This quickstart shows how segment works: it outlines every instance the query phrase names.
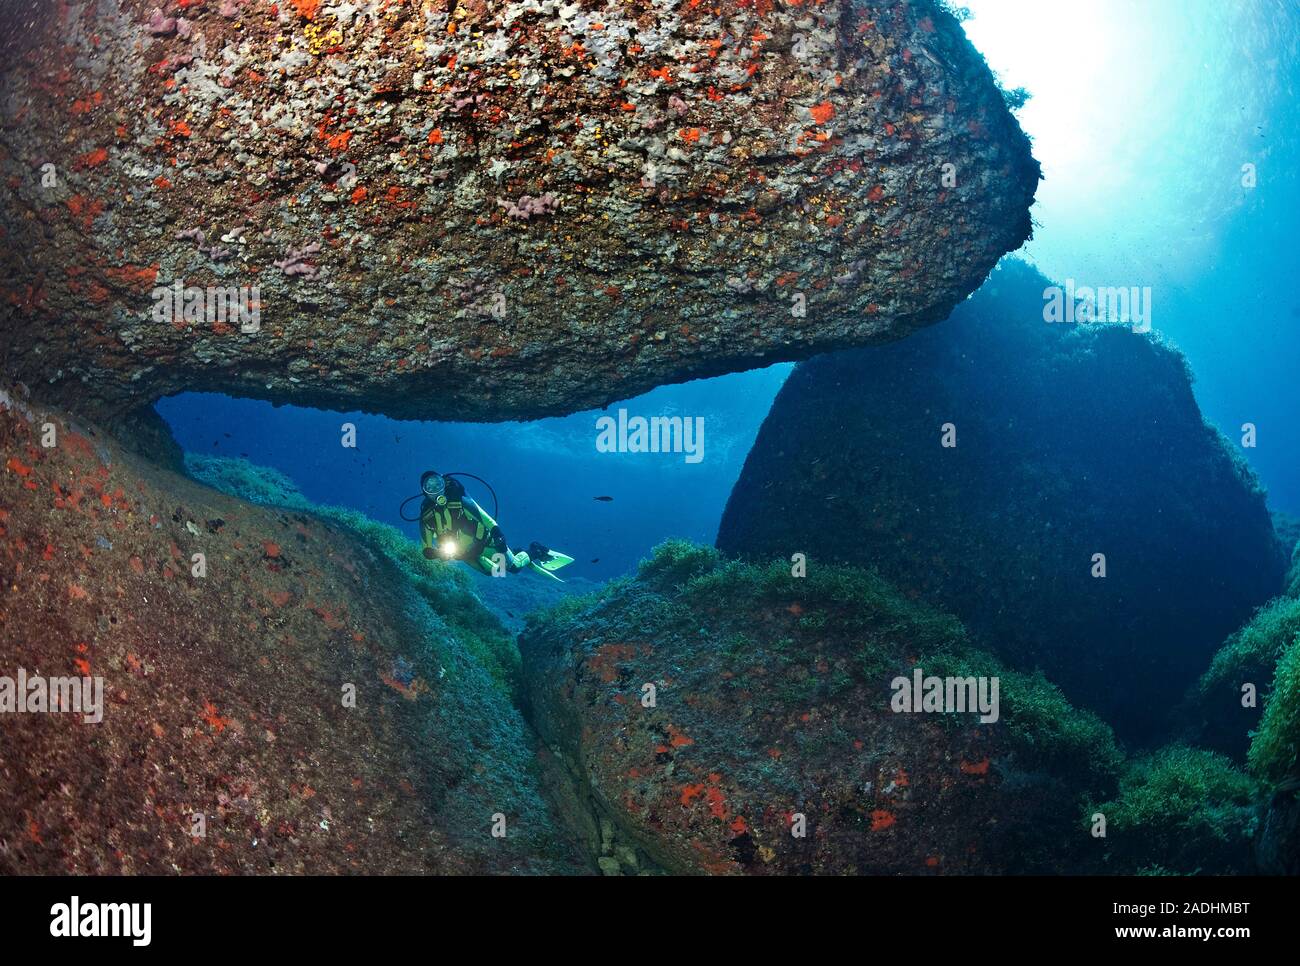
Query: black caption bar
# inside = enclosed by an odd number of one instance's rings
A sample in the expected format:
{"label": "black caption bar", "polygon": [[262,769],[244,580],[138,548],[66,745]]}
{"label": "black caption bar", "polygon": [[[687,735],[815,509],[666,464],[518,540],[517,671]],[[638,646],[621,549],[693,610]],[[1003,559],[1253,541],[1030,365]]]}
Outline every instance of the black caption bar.
{"label": "black caption bar", "polygon": [[[582,930],[634,939],[672,926],[668,910],[692,910],[690,918],[737,925],[758,916],[793,938],[869,932],[874,941],[925,934],[933,952],[996,940],[1006,943],[1052,941],[1070,949],[1185,947],[1196,945],[1226,955],[1257,942],[1276,943],[1289,932],[1284,926],[1295,888],[1290,880],[1243,878],[882,878],[739,881],[714,881],[655,878],[613,886],[588,879],[540,882],[524,879],[347,878],[264,877],[239,879],[0,878],[0,927],[8,943],[84,953],[112,947],[125,955],[264,952],[280,949],[296,954],[368,951],[402,938],[437,947],[482,935],[496,946],[503,937],[522,943],[545,943],[545,936],[524,923],[559,916],[583,923]],[[728,943],[769,934],[765,929],[727,928]]]}

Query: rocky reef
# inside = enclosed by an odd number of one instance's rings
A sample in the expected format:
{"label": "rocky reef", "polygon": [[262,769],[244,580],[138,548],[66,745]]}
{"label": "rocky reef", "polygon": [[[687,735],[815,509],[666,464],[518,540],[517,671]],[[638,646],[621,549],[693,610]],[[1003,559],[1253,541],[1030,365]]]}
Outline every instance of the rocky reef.
{"label": "rocky reef", "polygon": [[1196,740],[1240,760],[1245,756],[1252,732],[1259,726],[1262,712],[1272,687],[1276,668],[1300,635],[1300,596],[1286,595],[1268,602],[1255,613],[1247,624],[1229,636],[1189,694],[1182,712],[1187,721],[1189,732]]}
{"label": "rocky reef", "polygon": [[[8,873],[278,873],[301,872],[705,874],[1224,873],[1259,869],[1285,872],[1295,847],[1296,804],[1284,778],[1295,765],[1299,639],[1281,662],[1246,774],[1212,751],[1177,747],[1129,760],[1104,721],[1072,704],[1043,674],[1014,668],[976,647],[960,622],[892,587],[878,573],[838,564],[747,563],[683,541],[663,544],[635,575],[530,616],[517,643],[478,597],[484,582],[446,564],[426,561],[410,538],[351,511],[311,504],[285,476],[241,460],[186,455],[187,478],[127,451],[96,427],[10,396],[0,397],[0,653],[30,677],[103,680],[98,721],[77,712],[6,714],[0,773],[0,871]],[[926,676],[999,681],[996,721],[968,713],[898,713],[893,685],[919,667]],[[1098,813],[1110,824],[1106,838],[1091,834]],[[1274,789],[1271,808],[1257,809],[1264,788]]]}
{"label": "rocky reef", "polygon": [[1257,870],[1267,874],[1300,875],[1300,600],[1284,595],[1260,609],[1248,624],[1229,638],[1186,701],[1189,729],[1201,742],[1245,758],[1249,773],[1258,782],[1263,795],[1253,842]]}
{"label": "rocky reef", "polygon": [[959,616],[979,643],[1018,667],[1041,667],[1072,699],[1098,711],[1122,735],[1152,744],[1169,734],[1171,712],[1225,638],[1282,588],[1286,562],[1256,480],[1219,433],[1205,423],[1192,394],[1190,374],[1181,355],[1157,339],[1119,324],[1047,324],[1043,310],[1050,280],[1014,259],[999,267],[981,291],[957,308],[949,320],[893,345],[848,351],[801,363],[783,387],[747,461],[720,524],[717,547],[760,560],[802,552],[811,560],[875,567],[902,591]]}
{"label": "rocky reef", "polygon": [[[1267,874],[1300,874],[1300,588],[1296,581],[1295,556],[1285,593],[1261,606],[1244,626],[1231,633],[1178,709],[1185,739],[1218,752],[1213,771],[1225,772],[1226,755],[1245,768],[1253,783],[1256,812],[1250,824],[1255,870]],[[1206,826],[1218,827],[1217,845],[1232,847],[1231,868],[1240,870],[1244,864],[1239,845],[1243,833],[1240,809],[1223,810],[1223,794],[1213,795],[1213,789],[1241,789],[1245,777],[1225,776],[1210,785],[1199,783],[1206,796],[1184,793],[1175,798],[1190,809],[1183,816],[1139,837],[1148,843],[1175,828],[1177,838],[1187,831],[1187,820],[1208,807]],[[1285,544],[1296,541],[1295,520],[1275,513],[1275,527]],[[1182,850],[1189,860],[1193,850]]]}
{"label": "rocky reef", "polygon": [[[0,15],[0,486],[0,873],[908,874],[1296,872],[1300,845],[1300,550],[1296,520],[1272,524],[1254,476],[1198,411],[1184,359],[1167,344],[1119,325],[1047,325],[1045,277],[1001,256],[1025,241],[1039,169],[998,85],[942,0],[645,0],[279,0],[9,0]],[[202,390],[419,419],[504,420],[580,411],[675,381],[800,358],[747,459],[712,548],[674,540],[610,586],[480,577],[423,555],[407,535],[350,510],[310,503],[288,477],[241,460],[182,454],[151,403],[175,391]],[[998,688],[991,708],[899,707],[899,681]]]}
{"label": "rocky reef", "polygon": [[[1112,795],[1125,761],[1107,725],[1073,706],[1041,675],[1014,672],[971,647],[959,622],[904,597],[874,574],[848,567],[811,565],[805,576],[795,576],[787,560],[759,566],[724,559],[713,549],[670,541],[643,564],[636,576],[532,618],[520,638],[526,699],[532,722],[582,790],[576,799],[591,803],[602,869],[610,874],[656,868],[679,873],[781,874],[1057,872],[1101,867],[1102,853],[1082,821],[1084,803]],[[998,721],[981,723],[974,714],[895,714],[891,681],[919,666],[930,676],[998,675],[1001,711]]]}
{"label": "rocky reef", "polygon": [[985,63],[939,2],[725,0],[714,4],[445,0],[229,0],[189,3],[12,1],[0,8],[0,227],[0,362],[38,398],[115,427],[128,412],[174,391],[199,389],[416,418],[503,419],[581,410],[673,381],[902,336],[941,318],[1027,237],[1038,168]]}
{"label": "rocky reef", "polygon": [[527,873],[581,871],[592,867],[549,805],[531,733],[513,704],[519,664],[509,633],[474,597],[464,574],[424,560],[410,540],[357,514],[312,507],[246,464],[196,466],[247,499],[236,499],[135,456],[90,425],[7,396],[0,398],[0,646],[7,675],[102,679],[101,720],[45,708],[5,714],[0,769],[0,873]]}
{"label": "rocky reef", "polygon": [[[727,558],[713,549],[674,541],[661,546],[634,576],[530,618],[520,642],[527,713],[578,790],[567,807],[586,811],[587,847],[606,875],[654,871],[721,874],[935,874],[1048,873],[1134,875],[1211,875],[1294,872],[1300,825],[1296,754],[1300,746],[1300,638],[1281,664],[1245,769],[1212,749],[1177,743],[1129,755],[1100,717],[1074,706],[1043,674],[1015,669],[975,646],[960,622],[897,591],[877,573],[839,564],[750,563]],[[901,713],[894,686],[919,670],[940,680],[998,680],[1000,710],[995,722],[969,712]]]}
{"label": "rocky reef", "polygon": [[[1270,792],[1255,845],[1259,871],[1272,874],[1300,875],[1300,612],[1300,587],[1293,578],[1288,587],[1288,595],[1263,608],[1240,637],[1234,637],[1221,651],[1206,678],[1213,679],[1213,671],[1220,670],[1218,696],[1238,717],[1234,723],[1240,726],[1241,684],[1248,681],[1256,685],[1263,712],[1251,733],[1247,761],[1251,771]],[[1231,703],[1226,692],[1228,683],[1236,683]],[[1248,639],[1259,643],[1255,649],[1241,646]],[[1268,667],[1268,657],[1277,656],[1272,668]]]}

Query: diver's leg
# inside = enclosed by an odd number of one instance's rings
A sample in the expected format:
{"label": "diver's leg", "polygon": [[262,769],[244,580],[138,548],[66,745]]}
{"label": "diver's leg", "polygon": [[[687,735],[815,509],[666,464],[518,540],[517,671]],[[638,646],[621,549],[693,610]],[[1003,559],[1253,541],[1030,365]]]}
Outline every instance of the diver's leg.
{"label": "diver's leg", "polygon": [[497,576],[502,570],[506,573],[516,573],[529,563],[528,554],[521,552],[513,552],[506,548],[486,547],[474,563],[476,567],[491,576]]}
{"label": "diver's leg", "polygon": [[484,556],[494,561],[499,559],[504,565],[507,572],[512,574],[526,567],[530,558],[526,552],[514,552],[510,550],[504,535],[499,526],[494,526],[489,534],[489,538],[484,550]]}

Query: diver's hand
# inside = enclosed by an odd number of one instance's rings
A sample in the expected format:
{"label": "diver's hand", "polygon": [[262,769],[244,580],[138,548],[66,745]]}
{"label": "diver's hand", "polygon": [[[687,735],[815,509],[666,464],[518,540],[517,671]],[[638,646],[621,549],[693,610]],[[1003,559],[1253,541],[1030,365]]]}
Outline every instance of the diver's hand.
{"label": "diver's hand", "polygon": [[436,552],[434,548],[428,547],[423,547],[423,554],[426,559],[436,559]]}

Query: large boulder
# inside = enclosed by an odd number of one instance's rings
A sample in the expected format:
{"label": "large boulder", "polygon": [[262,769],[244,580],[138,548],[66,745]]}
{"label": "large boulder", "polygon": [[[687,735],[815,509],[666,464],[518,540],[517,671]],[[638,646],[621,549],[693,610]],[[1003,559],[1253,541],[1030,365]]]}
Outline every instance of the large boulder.
{"label": "large boulder", "polygon": [[[1083,803],[1112,795],[1123,762],[1109,728],[1093,715],[1076,710],[1040,675],[1016,673],[970,648],[958,622],[907,599],[871,572],[812,563],[804,576],[795,575],[788,560],[761,567],[727,560],[710,548],[670,541],[631,577],[590,598],[569,601],[532,618],[519,640],[530,720],[581,788],[577,800],[590,803],[606,873],[662,869],[677,873],[789,874],[916,874],[1087,871],[1099,867],[1104,853],[1084,822]],[[893,680],[917,669],[937,678],[976,676],[1000,682],[998,719],[980,724],[972,714],[903,713],[894,704]]]}
{"label": "large boulder", "polygon": [[[0,359],[38,397],[102,420],[185,388],[421,418],[504,419],[576,411],[634,395],[656,385],[896,337],[940,319],[1027,237],[1038,168],[988,69],[953,18],[935,0],[845,0],[807,5],[731,0],[710,4],[467,0],[413,4],[319,0],[100,3],[11,0],[0,9],[0,222]],[[245,314],[214,299],[225,288],[246,296]],[[169,300],[174,285],[213,301]]]}
{"label": "large boulder", "polygon": [[547,806],[531,733],[511,701],[518,662],[509,636],[451,569],[424,561],[414,543],[357,515],[311,507],[246,464],[225,466],[224,483],[275,508],[239,500],[124,452],[103,432],[3,394],[0,398],[0,657],[0,702],[14,701],[17,676],[103,679],[99,722],[71,713],[0,713],[0,873],[482,873],[582,871],[589,868]]}
{"label": "large boulder", "polygon": [[[717,547],[761,559],[804,552],[813,560],[873,566],[901,588],[958,616],[983,644],[1018,666],[1039,666],[1072,698],[1098,710],[1123,735],[1152,738],[1224,638],[1281,588],[1286,564],[1254,476],[1201,416],[1183,357],[1157,339],[1117,324],[1047,324],[1044,311],[1047,278],[1013,259],[947,321],[897,344],[819,357],[796,368],[778,396],[731,495],[719,529]],[[1105,577],[1095,576],[1098,554],[1104,555]]]}

